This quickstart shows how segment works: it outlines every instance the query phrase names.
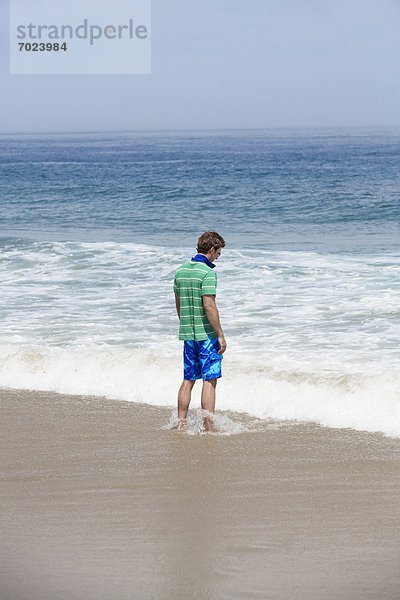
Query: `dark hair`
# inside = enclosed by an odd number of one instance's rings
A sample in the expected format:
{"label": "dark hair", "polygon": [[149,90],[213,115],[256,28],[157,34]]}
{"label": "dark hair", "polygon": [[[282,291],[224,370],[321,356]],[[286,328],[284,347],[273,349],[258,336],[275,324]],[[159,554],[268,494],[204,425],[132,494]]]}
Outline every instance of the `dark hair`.
{"label": "dark hair", "polygon": [[197,250],[199,253],[206,254],[214,247],[217,250],[221,248],[225,247],[225,241],[222,236],[215,232],[211,231],[207,231],[202,234],[199,238],[197,244]]}

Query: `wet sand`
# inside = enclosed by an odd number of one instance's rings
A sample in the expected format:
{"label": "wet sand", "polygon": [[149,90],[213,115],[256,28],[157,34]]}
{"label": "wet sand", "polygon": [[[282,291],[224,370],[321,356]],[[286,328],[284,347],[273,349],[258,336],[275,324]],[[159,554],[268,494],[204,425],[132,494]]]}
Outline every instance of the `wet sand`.
{"label": "wet sand", "polygon": [[189,435],[166,429],[172,410],[96,398],[60,396],[52,393],[1,391],[0,478],[1,533],[0,600],[181,600],[196,599],[353,600],[399,600],[400,590],[400,440],[386,438],[379,434],[323,428],[313,424],[277,424],[256,422],[242,415],[228,415],[250,430],[234,435]]}

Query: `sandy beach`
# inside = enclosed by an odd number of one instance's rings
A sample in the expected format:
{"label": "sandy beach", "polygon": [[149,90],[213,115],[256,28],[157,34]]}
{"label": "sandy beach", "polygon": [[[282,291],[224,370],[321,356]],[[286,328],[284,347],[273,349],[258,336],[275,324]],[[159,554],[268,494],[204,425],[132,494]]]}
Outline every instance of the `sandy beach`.
{"label": "sandy beach", "polygon": [[312,424],[264,423],[235,413],[228,418],[241,424],[243,432],[232,435],[185,435],[166,428],[173,410],[91,397],[64,396],[51,393],[1,390],[1,600],[44,600],[257,599],[305,599],[398,600],[400,581],[400,441],[377,434],[325,428]]}

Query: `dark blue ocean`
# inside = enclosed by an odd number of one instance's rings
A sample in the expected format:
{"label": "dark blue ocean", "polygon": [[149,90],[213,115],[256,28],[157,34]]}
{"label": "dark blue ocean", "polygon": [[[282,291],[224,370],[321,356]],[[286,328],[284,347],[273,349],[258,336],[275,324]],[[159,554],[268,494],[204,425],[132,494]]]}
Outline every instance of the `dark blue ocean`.
{"label": "dark blue ocean", "polygon": [[189,132],[151,132],[116,134],[0,136],[0,386],[93,395],[165,406],[175,406],[177,384],[181,377],[181,353],[172,289],[174,269],[193,255],[198,235],[207,228],[219,231],[228,242],[217,264],[218,286],[217,300],[228,343],[218,401],[219,410],[246,412],[260,419],[314,421],[333,427],[351,427],[400,437],[400,130],[312,130]]}
{"label": "dark blue ocean", "polygon": [[1,234],[41,239],[130,241],[173,246],[191,245],[200,231],[211,228],[222,232],[231,248],[251,248],[305,250],[321,252],[390,252],[397,249],[400,217],[400,130],[321,130],[104,134],[1,137],[0,161]]}

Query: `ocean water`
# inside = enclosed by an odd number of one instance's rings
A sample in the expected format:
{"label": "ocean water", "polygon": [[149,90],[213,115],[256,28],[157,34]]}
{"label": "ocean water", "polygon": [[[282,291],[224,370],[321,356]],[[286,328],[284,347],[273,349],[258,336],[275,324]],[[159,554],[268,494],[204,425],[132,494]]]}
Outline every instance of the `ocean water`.
{"label": "ocean water", "polygon": [[[219,305],[229,347],[224,357],[224,379],[219,383],[217,408],[272,421],[315,421],[323,425],[380,432],[393,437],[400,437],[400,131],[391,130],[253,131],[249,132],[150,132],[122,134],[0,136],[0,322],[0,386],[93,395],[163,406],[174,406],[181,373],[181,350],[172,292],[173,273],[178,265],[194,254],[195,240],[204,229],[217,229],[228,243],[217,265]],[[192,404],[195,410],[199,403],[198,389]]]}

